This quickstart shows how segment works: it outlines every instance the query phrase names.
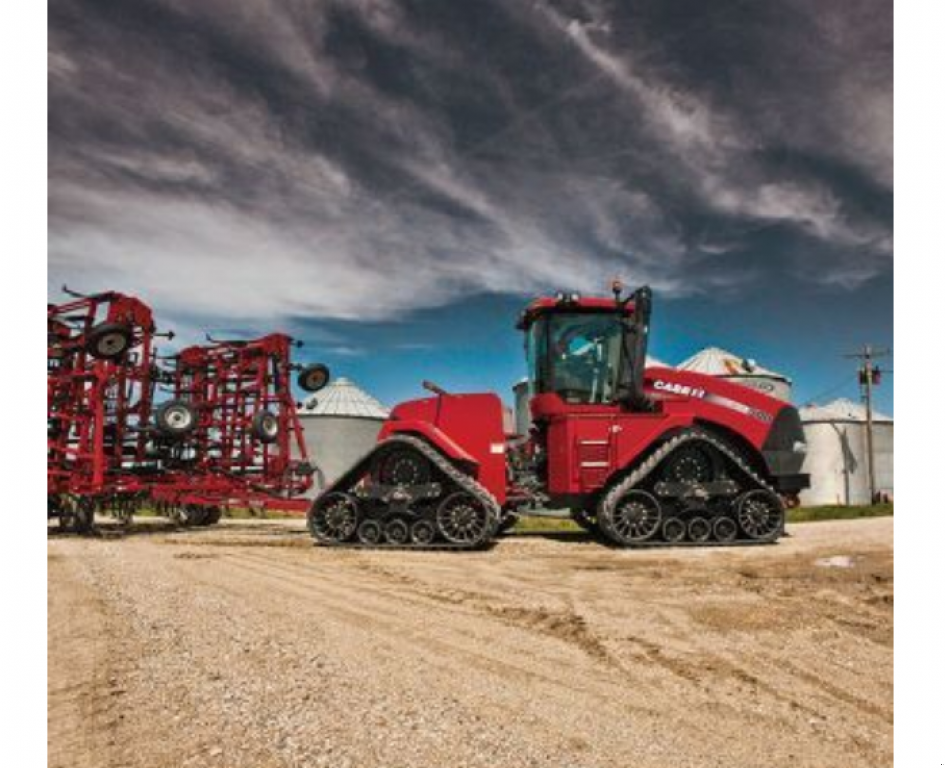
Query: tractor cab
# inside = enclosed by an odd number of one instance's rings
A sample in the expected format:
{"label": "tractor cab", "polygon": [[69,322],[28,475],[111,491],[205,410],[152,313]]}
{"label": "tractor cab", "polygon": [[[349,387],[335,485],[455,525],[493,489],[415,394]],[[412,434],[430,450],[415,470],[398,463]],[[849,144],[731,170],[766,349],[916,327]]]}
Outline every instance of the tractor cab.
{"label": "tractor cab", "polygon": [[622,298],[619,284],[614,285],[614,298],[583,298],[576,294],[564,294],[536,299],[522,313],[518,326],[525,334],[529,394],[533,415],[540,417],[543,412],[567,410],[584,410],[583,406],[610,407],[621,406],[629,410],[646,410],[647,401],[643,393],[643,372],[645,364],[650,300],[650,289],[642,288],[626,299]]}

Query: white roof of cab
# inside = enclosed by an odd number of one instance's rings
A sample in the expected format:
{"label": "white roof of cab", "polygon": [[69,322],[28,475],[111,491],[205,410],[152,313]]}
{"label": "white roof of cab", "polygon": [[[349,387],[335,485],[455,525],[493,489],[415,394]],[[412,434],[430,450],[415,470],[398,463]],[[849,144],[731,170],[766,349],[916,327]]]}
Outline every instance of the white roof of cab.
{"label": "white roof of cab", "polygon": [[330,382],[325,388],[307,398],[300,410],[300,414],[304,415],[352,417],[378,419],[387,419],[389,412],[379,401],[361,389],[350,379],[342,377]]}

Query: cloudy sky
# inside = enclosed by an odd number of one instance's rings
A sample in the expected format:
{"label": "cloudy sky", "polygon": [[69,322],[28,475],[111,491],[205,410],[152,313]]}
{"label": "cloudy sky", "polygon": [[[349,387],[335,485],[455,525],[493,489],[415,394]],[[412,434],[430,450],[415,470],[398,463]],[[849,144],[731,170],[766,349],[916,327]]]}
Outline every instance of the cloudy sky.
{"label": "cloudy sky", "polygon": [[[523,371],[513,317],[528,296],[561,288],[600,293],[615,274],[631,285],[650,283],[657,296],[653,352],[675,363],[708,342],[727,346],[795,377],[800,400],[857,393],[843,354],[857,344],[892,342],[892,4],[885,0],[622,0],[479,0],[475,2],[372,0],[50,0],[49,10],[49,300],[63,282],[84,290],[113,288],[143,295],[166,325],[194,340],[203,328],[238,335],[285,329],[307,340],[306,355],[327,360],[388,402],[415,394],[422,377],[455,389],[506,388]],[[879,401],[891,411],[891,381]]]}

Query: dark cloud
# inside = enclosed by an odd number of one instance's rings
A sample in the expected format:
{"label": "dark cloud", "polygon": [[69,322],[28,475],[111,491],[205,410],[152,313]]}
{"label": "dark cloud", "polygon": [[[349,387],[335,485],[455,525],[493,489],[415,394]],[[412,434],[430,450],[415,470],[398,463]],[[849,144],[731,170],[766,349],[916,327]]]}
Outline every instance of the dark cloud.
{"label": "dark cloud", "polygon": [[268,2],[261,0],[52,0],[49,11],[50,281],[137,289],[178,317],[226,317],[238,322],[303,316],[382,319],[475,293],[518,293],[562,286],[594,291],[616,272],[676,296],[709,291],[743,292],[781,272],[848,290],[890,270],[892,255],[892,19],[887,2],[630,2],[426,3],[390,0]]}

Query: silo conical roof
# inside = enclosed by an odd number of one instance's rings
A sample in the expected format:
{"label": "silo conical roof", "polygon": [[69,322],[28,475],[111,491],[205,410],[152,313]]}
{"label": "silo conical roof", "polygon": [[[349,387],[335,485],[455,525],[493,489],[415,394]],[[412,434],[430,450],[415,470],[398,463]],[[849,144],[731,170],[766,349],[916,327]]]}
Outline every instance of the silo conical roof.
{"label": "silo conical roof", "polygon": [[379,401],[360,388],[350,379],[342,377],[331,382],[323,389],[307,398],[303,403],[300,413],[306,415],[379,419],[386,419],[390,413]]}
{"label": "silo conical roof", "polygon": [[[819,422],[866,422],[867,418],[865,405],[845,398],[840,398],[824,405],[809,405],[802,407],[799,411],[801,419],[804,423]],[[873,422],[880,422],[893,423],[892,418],[873,409]]]}
{"label": "silo conical roof", "polygon": [[765,377],[781,379],[785,381],[790,381],[786,376],[761,366],[749,358],[739,355],[718,347],[707,347],[681,363],[677,366],[678,370],[690,371],[715,376],[756,377]]}

